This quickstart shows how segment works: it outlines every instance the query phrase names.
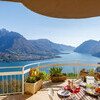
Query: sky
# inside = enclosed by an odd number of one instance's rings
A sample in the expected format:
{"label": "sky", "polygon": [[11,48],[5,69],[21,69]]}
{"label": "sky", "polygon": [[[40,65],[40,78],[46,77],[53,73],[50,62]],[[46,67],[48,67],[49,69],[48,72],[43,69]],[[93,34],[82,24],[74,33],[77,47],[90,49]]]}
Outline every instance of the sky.
{"label": "sky", "polygon": [[83,42],[87,40],[93,39],[94,40],[99,40],[100,36],[100,17],[89,18],[85,19],[65,19],[53,18],[41,15],[31,11],[25,7],[21,4],[20,3],[16,3],[10,2],[0,1],[0,29],[5,28],[10,31],[14,31],[19,33],[25,37],[25,38],[29,40],[44,39],[48,39],[52,41],[53,42],[62,44],[69,45],[77,47],[79,45]]}

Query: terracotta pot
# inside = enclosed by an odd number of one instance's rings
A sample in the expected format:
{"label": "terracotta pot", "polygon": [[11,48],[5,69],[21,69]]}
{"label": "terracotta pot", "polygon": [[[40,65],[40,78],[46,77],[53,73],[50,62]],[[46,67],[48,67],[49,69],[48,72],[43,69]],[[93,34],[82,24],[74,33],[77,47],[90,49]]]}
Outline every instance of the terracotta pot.
{"label": "terracotta pot", "polygon": [[35,83],[29,83],[25,82],[25,93],[28,94],[32,94],[32,95],[38,91],[42,86],[43,84],[43,80],[42,79],[40,80]]}

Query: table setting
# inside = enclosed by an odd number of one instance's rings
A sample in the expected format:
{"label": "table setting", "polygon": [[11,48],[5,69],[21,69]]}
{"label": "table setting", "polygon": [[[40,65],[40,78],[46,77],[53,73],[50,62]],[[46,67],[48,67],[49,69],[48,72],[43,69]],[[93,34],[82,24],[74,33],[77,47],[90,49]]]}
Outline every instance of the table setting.
{"label": "table setting", "polygon": [[69,98],[67,97],[72,96],[73,98],[77,98],[75,96],[76,93],[80,92],[80,88],[81,89],[78,85],[74,85],[73,83],[73,79],[72,81],[68,80],[68,85],[67,85],[58,91],[57,93],[60,98],[64,98],[64,100],[66,100],[66,98]]}
{"label": "table setting", "polygon": [[87,93],[94,96],[100,96],[100,86],[97,84],[98,85],[90,84],[88,85],[87,85],[85,90],[86,92]]}
{"label": "table setting", "polygon": [[100,99],[97,98],[100,98],[100,83],[96,82],[98,81],[94,82],[86,80],[88,81],[85,83],[81,81],[80,80],[79,78],[80,83],[76,84],[77,82],[73,80],[69,80],[67,81],[67,85],[65,86],[57,92],[57,93],[60,99],[61,97],[61,100],[63,99],[66,100],[68,99],[71,100],[69,99],[74,100],[81,100],[79,99],[83,100],[81,99],[85,100],[83,99],[86,98],[90,99],[88,98],[96,100],[100,100]]}

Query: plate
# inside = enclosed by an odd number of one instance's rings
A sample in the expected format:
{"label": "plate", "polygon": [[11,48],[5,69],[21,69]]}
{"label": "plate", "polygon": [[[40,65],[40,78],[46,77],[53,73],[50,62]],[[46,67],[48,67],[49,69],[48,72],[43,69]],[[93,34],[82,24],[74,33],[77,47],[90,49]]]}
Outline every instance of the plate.
{"label": "plate", "polygon": [[70,96],[71,92],[69,91],[63,90],[59,90],[58,93],[58,95],[65,96]]}
{"label": "plate", "polygon": [[87,89],[85,90],[86,92],[87,93],[94,96],[100,96],[100,93],[96,92],[95,93],[95,89],[91,90],[92,89]]}
{"label": "plate", "polygon": [[80,84],[81,85],[79,86],[86,87],[86,83],[85,82],[81,82]]}
{"label": "plate", "polygon": [[92,95],[95,95],[95,90],[87,89],[86,88],[86,92]]}

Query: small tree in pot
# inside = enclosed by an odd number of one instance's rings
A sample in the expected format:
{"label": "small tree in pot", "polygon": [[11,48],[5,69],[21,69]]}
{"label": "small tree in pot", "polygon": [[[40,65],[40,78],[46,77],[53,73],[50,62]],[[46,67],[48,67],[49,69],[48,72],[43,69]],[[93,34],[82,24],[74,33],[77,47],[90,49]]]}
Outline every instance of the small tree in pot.
{"label": "small tree in pot", "polygon": [[49,70],[52,82],[64,82],[66,79],[66,74],[60,72],[62,72],[62,67],[52,67],[54,68],[50,68]]}

